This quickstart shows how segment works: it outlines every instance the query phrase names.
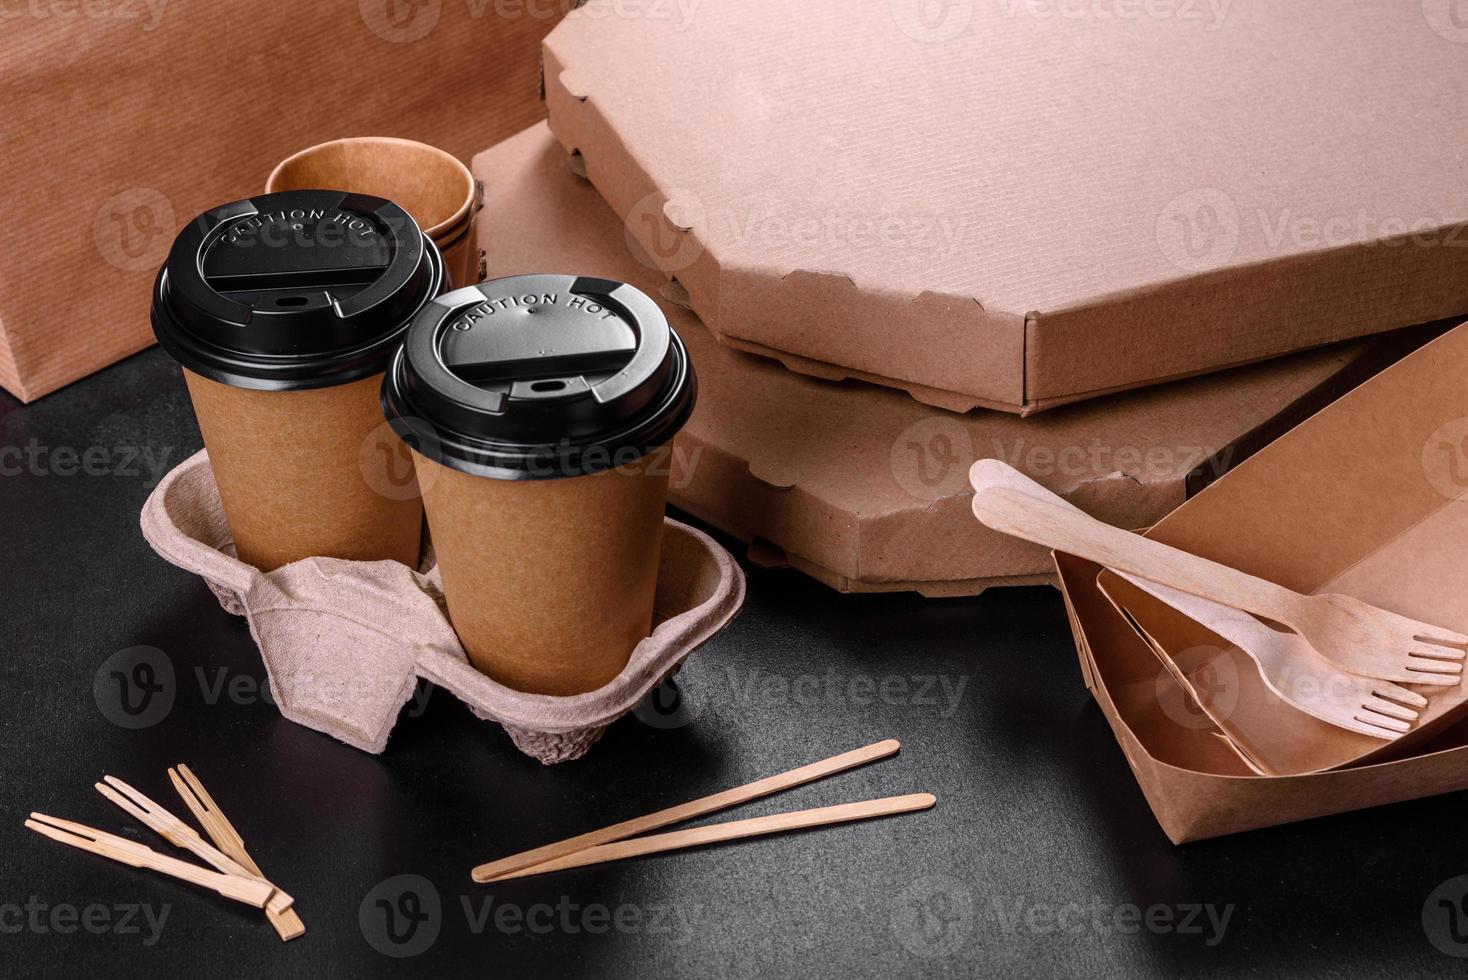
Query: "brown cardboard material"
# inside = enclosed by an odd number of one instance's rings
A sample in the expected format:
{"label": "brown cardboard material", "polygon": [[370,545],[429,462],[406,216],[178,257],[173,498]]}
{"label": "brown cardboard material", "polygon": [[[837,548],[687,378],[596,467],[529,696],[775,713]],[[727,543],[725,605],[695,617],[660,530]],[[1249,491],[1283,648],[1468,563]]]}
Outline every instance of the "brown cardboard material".
{"label": "brown cardboard material", "polygon": [[382,374],[332,387],[295,391],[262,391],[226,386],[184,369],[184,373],[239,559],[265,572],[311,556],[367,561],[391,559],[416,568],[421,544],[422,506],[406,449],[383,421],[378,399]]}
{"label": "brown cardboard material", "polygon": [[420,142],[388,137],[356,137],[327,142],[299,151],[281,162],[269,176],[264,192],[328,188],[349,191],[390,199],[406,210],[440,249],[451,284],[456,288],[478,282],[479,254],[475,229],[483,193],[464,164],[447,152]]}
{"label": "brown cardboard material", "polygon": [[[1378,758],[1404,755],[1458,720],[1468,699],[1468,686],[1440,689],[1416,687],[1417,692],[1430,699],[1411,732],[1392,743],[1348,732],[1293,710],[1268,689],[1245,653],[1108,570],[1098,577],[1098,586],[1104,595],[1131,618],[1133,628],[1154,644],[1154,652],[1175,662],[1189,678],[1202,677],[1209,708],[1220,716],[1213,721],[1245,756],[1269,775],[1293,775],[1363,764]],[[1329,583],[1316,591],[1352,591],[1350,583]],[[1467,536],[1461,529],[1443,526],[1437,529],[1460,540]]]}
{"label": "brown cardboard material", "polygon": [[0,386],[27,402],[153,343],[146,311],[152,282],[179,226],[214,203],[253,196],[274,164],[296,149],[348,133],[391,131],[441,147],[461,158],[543,117],[538,95],[539,40],[561,14],[559,4],[396,3],[383,0],[326,0],[294,5],[254,0],[171,0],[166,4],[116,4],[97,17],[77,5],[61,5],[50,16],[26,15],[12,3],[0,49],[0,113],[6,138],[0,158],[0,225],[8,236],[0,255]]}
{"label": "brown cardboard material", "polygon": [[[1459,191],[1468,148],[1466,49],[1437,32],[1417,4],[1243,4],[1173,16],[1087,16],[1052,5],[752,1],[704,5],[684,17],[613,17],[599,1],[571,13],[546,40],[544,75],[551,125],[646,253],[724,343],[778,358],[794,370],[902,387],[922,401],[959,411],[978,406],[1024,413],[1468,311],[1467,208]],[[1389,49],[1414,66],[1366,57],[1361,51]]]}
{"label": "brown cardboard material", "polygon": [[[1305,592],[1342,591],[1405,614],[1461,628],[1468,620],[1462,589],[1468,545],[1468,388],[1468,329],[1458,328],[1377,376],[1272,444],[1154,527],[1149,536]],[[1168,710],[1164,694],[1179,690],[1152,652],[1097,586],[1098,567],[1070,556],[1055,557],[1072,615],[1084,671],[1163,829],[1176,843],[1468,788],[1468,727],[1461,688],[1433,697],[1435,716],[1403,739],[1368,755],[1351,757],[1352,735],[1333,729],[1316,733],[1318,750],[1350,768],[1273,777],[1254,776],[1238,758],[1221,752],[1213,726]],[[1150,632],[1184,643],[1189,627],[1165,607],[1141,611]]]}
{"label": "brown cardboard material", "polygon": [[546,480],[502,480],[467,474],[414,453],[452,625],[475,668],[506,687],[525,693],[564,696],[594,691],[622,673],[633,651],[651,629],[660,558],[668,478],[666,467],[648,465],[653,456],[597,474]]}
{"label": "brown cardboard material", "polygon": [[[1125,528],[1150,525],[1274,434],[1273,423],[1290,424],[1371,372],[1410,337],[1369,353],[1360,344],[1333,348],[1024,419],[985,411],[959,417],[875,386],[819,382],[718,344],[693,314],[665,297],[660,305],[686,345],[700,377],[700,404],[677,440],[670,500],[685,511],[751,543],[750,558],[762,565],[789,565],[844,592],[916,591],[935,596],[978,593],[989,586],[1053,581],[1054,569],[1044,549],[991,532],[971,519],[966,469],[976,456],[1005,458],[1094,515]],[[588,183],[567,172],[565,152],[541,124],[474,158],[473,171],[488,190],[479,239],[497,276],[570,269],[631,282],[656,297],[660,274],[631,255],[621,223]]]}

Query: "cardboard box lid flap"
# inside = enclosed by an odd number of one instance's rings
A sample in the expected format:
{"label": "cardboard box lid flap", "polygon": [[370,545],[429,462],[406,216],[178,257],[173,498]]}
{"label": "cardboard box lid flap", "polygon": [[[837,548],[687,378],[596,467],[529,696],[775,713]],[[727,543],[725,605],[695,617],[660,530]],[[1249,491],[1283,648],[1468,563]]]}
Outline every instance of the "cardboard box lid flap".
{"label": "cardboard box lid flap", "polygon": [[[1468,244],[1468,206],[1457,191],[1468,156],[1464,48],[1414,5],[1176,4],[1104,18],[1058,4],[872,4],[752,2],[683,8],[677,17],[617,18],[607,1],[578,9],[546,40],[551,125],[567,146],[587,153],[593,181],[645,246],[674,234],[662,211],[677,211],[677,247],[653,250],[665,272],[683,277],[701,317],[721,339],[838,366],[868,380],[1018,412],[1468,311],[1468,251],[1447,247],[1455,235]],[[985,314],[959,324],[890,302],[927,295],[971,303]],[[846,277],[857,289],[804,309],[805,290],[788,285],[802,273]],[[788,309],[821,310],[828,329],[784,318]],[[1375,53],[1387,47],[1412,59],[1411,73]],[[910,349],[886,344],[895,333],[924,340]],[[1021,363],[1008,363],[1017,332],[1025,333]],[[1284,265],[1305,285],[1282,288]],[[1003,368],[985,359],[1003,350]]]}

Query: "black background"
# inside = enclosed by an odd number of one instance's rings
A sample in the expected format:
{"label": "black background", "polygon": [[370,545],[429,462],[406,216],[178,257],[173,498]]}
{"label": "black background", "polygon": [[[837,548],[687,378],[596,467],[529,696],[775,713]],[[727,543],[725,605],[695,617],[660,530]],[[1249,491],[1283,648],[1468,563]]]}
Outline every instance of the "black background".
{"label": "black background", "polygon": [[[839,595],[794,573],[752,570],[744,614],[688,662],[682,674],[688,725],[621,720],[583,761],[547,769],[515,751],[504,733],[438,690],[421,713],[402,717],[385,755],[373,758],[285,721],[256,692],[264,674],[243,621],[225,614],[201,582],[156,558],[139,534],[136,518],[154,482],[146,471],[67,475],[70,451],[103,446],[113,471],[142,448],[173,466],[201,445],[178,370],[155,349],[27,407],[0,395],[0,447],[30,448],[32,459],[0,456],[3,672],[0,957],[10,975],[601,975],[1273,975],[1462,975],[1467,962],[1435,949],[1423,924],[1424,903],[1442,882],[1468,872],[1468,794],[1453,795],[1182,847],[1171,846],[1157,827],[1103,718],[1083,688],[1059,595],[1048,589],[996,590],[974,599]],[[712,818],[717,820],[917,791],[936,793],[939,806],[924,814],[619,863],[490,887],[472,886],[467,872],[476,863],[764,776],[889,736],[903,741],[899,757]],[[284,946],[257,913],[196,889],[54,844],[21,827],[30,809],[79,820],[173,851],[105,802],[90,786],[107,771],[182,813],[164,771],[179,760],[190,763],[238,827],[265,870],[295,896],[309,933]],[[163,721],[138,731],[112,724],[94,694],[94,678],[108,657],[138,644],[160,649],[175,672],[174,704]],[[57,934],[49,924],[52,909],[129,903],[170,907],[162,931]],[[390,958],[377,898],[396,897],[402,874],[437,916],[420,926],[418,956]],[[1220,942],[1204,917],[1200,933],[1115,929],[1114,909],[1159,905],[1179,924],[1192,904],[1232,910]],[[890,695],[859,706],[843,694],[867,677]],[[818,677],[815,694],[779,697],[780,684]],[[1062,931],[1042,915],[1078,903]],[[934,703],[915,703],[927,677],[949,685],[935,687]],[[210,697],[221,676],[238,694]]]}

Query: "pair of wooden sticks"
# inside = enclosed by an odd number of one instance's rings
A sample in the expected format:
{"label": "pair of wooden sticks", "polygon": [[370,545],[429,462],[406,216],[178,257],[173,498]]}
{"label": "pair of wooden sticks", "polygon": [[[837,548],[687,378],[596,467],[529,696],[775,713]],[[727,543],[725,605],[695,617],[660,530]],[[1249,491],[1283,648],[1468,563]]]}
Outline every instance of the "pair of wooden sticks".
{"label": "pair of wooden sticks", "polygon": [[265,910],[267,919],[284,942],[303,935],[306,928],[293,906],[293,898],[267,880],[247,851],[241,837],[187,765],[167,770],[175,789],[213,842],[206,841],[192,827],[123,781],[109,775],[95,787],[108,800],[176,846],[195,854],[213,867],[213,871],[164,855],[142,844],[82,825],[33,812],[24,826],[54,840],[135,867],[153,870],[212,890],[228,898]]}
{"label": "pair of wooden sticks", "polygon": [[937,803],[932,794],[920,793],[779,814],[644,837],[636,835],[695,818],[786,790],[898,754],[900,742],[889,739],[770,777],[598,830],[480,865],[471,871],[474,882],[489,883],[726,841],[924,810]]}

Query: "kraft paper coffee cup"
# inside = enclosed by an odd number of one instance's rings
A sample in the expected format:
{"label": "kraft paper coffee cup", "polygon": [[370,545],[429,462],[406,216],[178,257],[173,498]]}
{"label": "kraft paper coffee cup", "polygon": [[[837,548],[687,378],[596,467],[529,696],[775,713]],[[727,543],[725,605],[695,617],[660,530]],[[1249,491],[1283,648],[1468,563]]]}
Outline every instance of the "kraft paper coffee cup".
{"label": "kraft paper coffee cup", "polygon": [[382,386],[382,404],[388,423],[412,449],[451,620],[475,668],[514,690],[551,695],[575,695],[602,687],[623,671],[636,644],[650,632],[661,545],[672,439],[694,409],[697,382],[685,348],[652,299],[628,284],[595,278],[543,275],[499,279],[443,295],[418,315]]}
{"label": "kraft paper coffee cup", "polygon": [[443,289],[443,263],[435,247],[403,209],[381,198],[333,191],[303,191],[270,195],[226,205],[200,215],[179,234],[155,284],[151,321],[160,344],[182,366],[239,559],[266,571],[312,556],[360,560],[393,559],[416,567],[421,543],[422,506],[409,455],[381,419],[381,380],[411,321]]}
{"label": "kraft paper coffee cup", "polygon": [[358,137],[327,142],[296,153],[278,165],[267,180],[266,193],[317,188],[332,188],[387,198],[404,208],[441,250],[449,283],[457,288],[478,282],[480,256],[475,232],[483,195],[471,172],[460,160],[443,150],[417,141],[385,137]]}

